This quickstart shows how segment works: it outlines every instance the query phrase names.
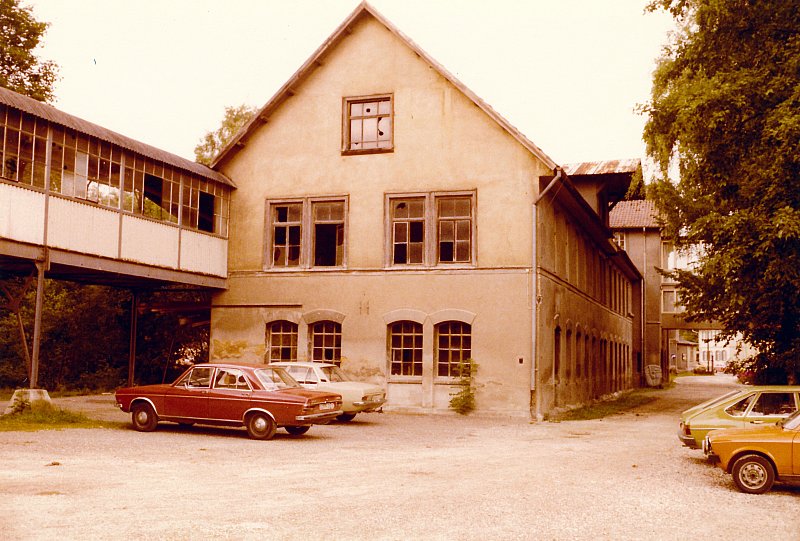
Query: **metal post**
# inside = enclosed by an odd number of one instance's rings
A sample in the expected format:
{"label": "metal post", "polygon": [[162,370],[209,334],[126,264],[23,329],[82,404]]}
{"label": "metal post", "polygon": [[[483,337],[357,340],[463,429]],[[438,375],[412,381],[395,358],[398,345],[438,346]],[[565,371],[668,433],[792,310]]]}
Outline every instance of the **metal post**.
{"label": "metal post", "polygon": [[132,290],[131,308],[130,331],[129,359],[128,378],[128,386],[133,386],[135,368],[136,346],[138,315],[138,293],[136,290]]}
{"label": "metal post", "polygon": [[43,301],[44,285],[44,276],[46,261],[35,261],[37,272],[37,285],[35,303],[34,325],[30,380],[29,381],[30,389],[36,389],[38,384],[38,373],[41,331],[41,317]]}

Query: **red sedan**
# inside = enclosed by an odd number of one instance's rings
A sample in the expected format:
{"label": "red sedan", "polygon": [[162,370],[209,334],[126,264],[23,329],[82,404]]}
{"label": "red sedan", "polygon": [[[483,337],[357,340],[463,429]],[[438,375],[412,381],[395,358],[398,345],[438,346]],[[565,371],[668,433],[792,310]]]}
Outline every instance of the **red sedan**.
{"label": "red sedan", "polygon": [[184,372],[174,383],[128,387],[117,390],[115,396],[117,405],[122,411],[131,413],[132,423],[135,429],[141,431],[154,431],[159,421],[169,421],[185,425],[202,424],[225,426],[245,426],[250,438],[266,440],[271,438],[280,426],[293,435],[305,434],[312,424],[324,424],[341,415],[342,398],[338,394],[303,389],[284,369],[261,364],[209,363],[195,365]]}

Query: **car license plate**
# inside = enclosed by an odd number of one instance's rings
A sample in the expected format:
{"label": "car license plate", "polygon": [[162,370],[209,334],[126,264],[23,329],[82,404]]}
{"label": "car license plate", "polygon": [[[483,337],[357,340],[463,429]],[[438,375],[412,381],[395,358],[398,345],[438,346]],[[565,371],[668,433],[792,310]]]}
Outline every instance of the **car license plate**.
{"label": "car license plate", "polygon": [[334,408],[334,403],[324,403],[320,404],[320,410],[333,410]]}

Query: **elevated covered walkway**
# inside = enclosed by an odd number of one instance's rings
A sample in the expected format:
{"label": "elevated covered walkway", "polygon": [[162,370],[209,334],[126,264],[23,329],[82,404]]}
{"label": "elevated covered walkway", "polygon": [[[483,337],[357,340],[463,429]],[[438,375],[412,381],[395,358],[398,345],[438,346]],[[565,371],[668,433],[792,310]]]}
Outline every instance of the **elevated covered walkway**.
{"label": "elevated covered walkway", "polygon": [[209,168],[126,137],[0,87],[0,281],[13,276],[31,276],[36,278],[37,294],[33,343],[33,367],[30,379],[31,387],[36,387],[40,318],[44,277],[139,290],[178,286],[213,290],[226,288],[229,202],[234,185],[227,177]]}

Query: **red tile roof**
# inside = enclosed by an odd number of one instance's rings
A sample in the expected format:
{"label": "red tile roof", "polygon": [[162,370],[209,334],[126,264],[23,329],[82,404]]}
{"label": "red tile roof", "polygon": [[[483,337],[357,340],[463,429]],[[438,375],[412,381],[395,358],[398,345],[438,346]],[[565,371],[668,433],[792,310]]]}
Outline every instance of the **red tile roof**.
{"label": "red tile roof", "polygon": [[609,215],[609,226],[613,229],[638,228],[660,228],[657,218],[658,214],[655,205],[652,201],[644,200],[630,200],[628,201],[621,201],[614,206]]}

